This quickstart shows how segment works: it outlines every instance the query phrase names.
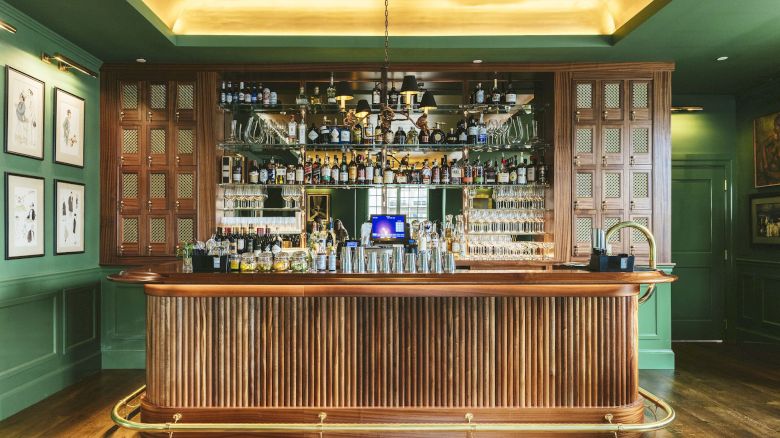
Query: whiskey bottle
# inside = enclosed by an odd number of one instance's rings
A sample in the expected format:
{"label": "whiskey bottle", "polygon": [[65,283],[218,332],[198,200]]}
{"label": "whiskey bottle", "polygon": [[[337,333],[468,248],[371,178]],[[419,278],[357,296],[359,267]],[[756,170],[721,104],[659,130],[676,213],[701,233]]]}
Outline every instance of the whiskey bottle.
{"label": "whiskey bottle", "polygon": [[315,86],[313,92],[313,93],[309,98],[309,102],[311,106],[315,109],[321,105],[321,101],[320,92],[319,86]]}
{"label": "whiskey bottle", "polygon": [[449,144],[457,144],[458,142],[458,137],[456,133],[454,128],[450,128],[449,132],[446,136],[446,143]]}
{"label": "whiskey bottle", "polygon": [[225,101],[228,105],[233,103],[233,97],[232,88],[233,90],[232,84],[229,80],[227,86],[225,93],[226,93],[225,97]]}
{"label": "whiskey bottle", "polygon": [[484,167],[484,184],[496,184],[497,173],[496,168],[495,161],[488,160]]}
{"label": "whiskey bottle", "polygon": [[404,127],[399,127],[395,134],[393,141],[393,143],[401,145],[406,144],[406,133],[403,128]]}
{"label": "whiskey bottle", "polygon": [[532,184],[536,182],[537,178],[536,171],[536,166],[534,163],[534,157],[535,156],[531,155],[526,165],[526,179],[528,184]]}
{"label": "whiskey bottle", "polygon": [[296,105],[303,106],[305,106],[310,102],[305,93],[305,89],[302,85],[299,89],[299,93],[297,97],[296,98]]}
{"label": "whiskey bottle", "polygon": [[275,184],[282,185],[286,183],[287,179],[287,166],[281,162],[277,163],[275,171]]}
{"label": "whiskey bottle", "polygon": [[244,103],[252,105],[251,104],[252,102],[251,85],[249,82],[245,90],[244,101]]}
{"label": "whiskey bottle", "polygon": [[416,164],[418,163],[412,163],[409,172],[409,177],[407,178],[407,182],[413,184],[422,184],[422,174],[421,169],[417,169]]}
{"label": "whiskey bottle", "polygon": [[[373,184],[374,180],[375,168],[374,163],[371,157],[370,152],[367,156],[367,160],[364,169],[365,174],[364,179],[365,184]],[[359,171],[360,174],[360,168]]]}
{"label": "whiskey bottle", "polygon": [[440,178],[441,184],[450,184],[450,169],[448,163],[447,157],[448,156],[444,155],[441,160]]}
{"label": "whiskey bottle", "polygon": [[319,133],[318,142],[320,144],[328,144],[330,141],[330,129],[328,125],[327,117],[323,117],[323,119],[319,129]]}
{"label": "whiskey bottle", "polygon": [[312,159],[311,157],[307,157],[303,170],[304,174],[303,178],[304,180],[304,184],[312,184],[313,178],[313,170]]}
{"label": "whiskey bottle", "polygon": [[432,159],[433,164],[431,167],[431,174],[430,183],[436,185],[441,184],[441,169],[438,163],[434,158],[433,161]]}
{"label": "whiskey bottle", "polygon": [[374,166],[373,184],[377,185],[382,184],[384,180],[383,177],[383,172],[381,154],[378,154],[377,157],[376,162]]}
{"label": "whiskey bottle", "polygon": [[357,173],[358,167],[356,162],[355,161],[355,156],[354,152],[353,152],[350,163],[349,163],[347,171],[348,173],[348,183],[351,184],[356,184],[357,182]]}
{"label": "whiskey bottle", "polygon": [[249,172],[249,183],[252,184],[259,184],[259,169],[256,160],[252,160],[250,165]]}
{"label": "whiskey bottle", "polygon": [[256,82],[252,87],[251,98],[251,102],[252,104],[256,104],[258,101],[258,94],[259,96],[258,90]]}
{"label": "whiskey bottle", "polygon": [[232,171],[232,182],[235,184],[239,184],[243,183],[243,176],[242,161],[241,157],[237,157],[234,159],[234,163]]}
{"label": "whiskey bottle", "polygon": [[477,143],[483,145],[487,144],[488,137],[487,134],[487,127],[484,121],[484,114],[480,114],[480,118],[478,126],[478,134]]}
{"label": "whiskey bottle", "polygon": [[325,185],[331,184],[331,167],[329,162],[329,158],[326,154],[324,164],[320,168],[321,179],[321,183]]}
{"label": "whiskey bottle", "polygon": [[[455,185],[466,184],[464,177],[464,170],[462,166],[455,160],[453,160],[451,165],[449,169],[449,173],[450,183]],[[467,159],[464,163],[468,163]]]}
{"label": "whiskey bottle", "polygon": [[221,88],[218,92],[218,96],[220,104],[224,104],[227,102],[226,93],[226,82],[223,80],[221,83]]}
{"label": "whiskey bottle", "polygon": [[363,130],[362,126],[358,123],[352,127],[351,140],[351,142],[355,144],[361,144],[363,140],[363,134],[362,136]]}
{"label": "whiskey bottle", "polygon": [[334,144],[338,144],[340,143],[341,135],[340,131],[337,125],[334,124],[330,129],[329,143]]}
{"label": "whiskey bottle", "polygon": [[421,176],[421,183],[427,185],[432,183],[432,168],[429,166],[428,159],[424,159],[422,167],[420,172]]}
{"label": "whiskey bottle", "polygon": [[387,159],[386,162],[383,172],[383,180],[384,184],[394,184],[395,182],[395,177],[394,172],[392,168],[390,159]]}
{"label": "whiskey bottle", "polygon": [[320,185],[322,181],[321,180],[321,174],[320,159],[318,155],[312,160],[311,171],[311,176],[312,174],[311,183],[313,185]]}
{"label": "whiskey bottle", "polygon": [[399,106],[400,102],[400,94],[397,90],[393,84],[388,94],[388,105],[393,108],[397,108]]}
{"label": "whiskey bottle", "polygon": [[430,132],[431,131],[426,128],[422,128],[420,131],[418,138],[419,138],[419,144],[429,144],[430,140]]}
{"label": "whiskey bottle", "polygon": [[340,130],[340,132],[339,143],[344,144],[350,144],[351,142],[351,136],[352,132],[349,126],[343,126]]}
{"label": "whiskey bottle", "polygon": [[540,184],[547,184],[549,176],[548,175],[549,171],[544,161],[544,154],[543,151],[537,164],[537,182]]}
{"label": "whiskey bottle", "polygon": [[231,183],[232,179],[232,162],[233,158],[229,156],[223,156],[221,159],[221,176],[220,183],[227,184]]}
{"label": "whiskey bottle", "polygon": [[244,90],[245,90],[243,81],[240,81],[240,84],[238,88],[238,103],[244,103],[245,97],[245,95]]}
{"label": "whiskey bottle", "polygon": [[268,184],[268,172],[267,163],[262,163],[259,168],[258,176],[258,180],[260,184]]}
{"label": "whiskey bottle", "polygon": [[307,131],[305,121],[303,117],[304,116],[301,116],[301,120],[298,124],[298,130],[297,137],[299,146],[300,145],[306,145],[307,143]]}
{"label": "whiskey bottle", "polygon": [[304,172],[303,157],[299,155],[297,164],[295,168],[294,179],[295,183],[300,185],[305,183],[304,182]]}
{"label": "whiskey bottle", "polygon": [[334,160],[333,167],[332,165],[331,172],[331,184],[339,184],[340,182],[340,169],[338,156],[335,153],[333,159]]}
{"label": "whiskey bottle", "polygon": [[509,167],[506,160],[504,159],[502,154],[501,164],[496,177],[496,182],[499,184],[509,184]]}
{"label": "whiskey bottle", "polygon": [[509,166],[509,184],[516,184],[517,182],[517,172],[516,159],[517,158],[513,157]]}
{"label": "whiskey bottle", "polygon": [[417,131],[413,125],[409,130],[406,135],[406,144],[409,145],[415,145],[419,144],[418,132]]}
{"label": "whiskey bottle", "polygon": [[345,151],[342,154],[342,161],[339,174],[339,178],[340,178],[339,182],[342,184],[347,184],[349,181],[349,177],[348,164]]}
{"label": "whiskey bottle", "polygon": [[524,185],[527,183],[527,168],[526,168],[522,153],[520,155],[520,161],[518,162],[517,173],[517,184]]}
{"label": "whiskey bottle", "polygon": [[507,86],[506,92],[505,93],[504,100],[507,105],[515,105],[517,102],[517,95],[515,91],[512,83],[511,80],[510,80]]}
{"label": "whiskey bottle", "polygon": [[457,137],[457,143],[462,144],[467,144],[468,140],[468,136],[466,127],[466,123],[463,119],[458,122],[458,126],[456,131]]}
{"label": "whiskey bottle", "polygon": [[472,184],[474,181],[474,169],[469,160],[467,158],[462,166],[462,184]]}
{"label": "whiskey bottle", "polygon": [[435,144],[444,144],[446,139],[445,134],[440,127],[441,123],[437,121],[435,127],[431,133],[430,137],[429,142]]}

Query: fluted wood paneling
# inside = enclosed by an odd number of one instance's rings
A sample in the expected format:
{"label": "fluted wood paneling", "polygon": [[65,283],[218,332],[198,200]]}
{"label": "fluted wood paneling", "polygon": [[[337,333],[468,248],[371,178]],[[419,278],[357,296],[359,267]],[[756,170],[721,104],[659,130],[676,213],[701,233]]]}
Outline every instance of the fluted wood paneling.
{"label": "fluted wood paneling", "polygon": [[176,297],[148,296],[147,402],[160,407],[336,407],[351,408],[374,407],[481,407],[488,408],[561,407],[603,407],[628,405],[638,401],[636,296],[602,297],[297,297]]}

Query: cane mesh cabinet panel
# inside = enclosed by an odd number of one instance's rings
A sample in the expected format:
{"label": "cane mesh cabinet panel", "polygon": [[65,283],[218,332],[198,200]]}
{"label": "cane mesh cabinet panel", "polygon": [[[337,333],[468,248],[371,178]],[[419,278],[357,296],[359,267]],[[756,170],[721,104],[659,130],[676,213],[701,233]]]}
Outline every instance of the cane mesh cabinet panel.
{"label": "cane mesh cabinet panel", "polygon": [[170,257],[175,255],[176,246],[182,241],[192,241],[196,236],[197,226],[196,205],[198,136],[195,122],[196,100],[196,81],[123,81],[115,83],[118,121],[114,134],[118,168],[116,185],[119,204],[116,214],[116,243],[111,252],[111,260],[121,263],[127,257],[134,261],[146,257]]}

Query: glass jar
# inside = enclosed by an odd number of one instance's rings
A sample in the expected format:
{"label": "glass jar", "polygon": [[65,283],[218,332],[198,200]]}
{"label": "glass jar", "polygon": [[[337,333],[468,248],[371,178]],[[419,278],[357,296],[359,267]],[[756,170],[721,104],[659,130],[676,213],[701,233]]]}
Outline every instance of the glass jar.
{"label": "glass jar", "polygon": [[231,254],[233,255],[230,255],[228,260],[230,272],[238,272],[240,269],[240,256],[236,254]]}
{"label": "glass jar", "polygon": [[257,256],[256,261],[256,266],[258,271],[263,272],[268,272],[272,271],[273,267],[273,257],[272,253],[268,252],[262,252]]}
{"label": "glass jar", "polygon": [[298,251],[293,254],[291,261],[291,270],[294,272],[306,272],[309,270],[309,266],[308,255],[303,251]]}
{"label": "glass jar", "polygon": [[240,272],[254,272],[256,269],[256,263],[254,255],[250,253],[246,253],[241,256],[240,267]]}
{"label": "glass jar", "polygon": [[290,255],[284,252],[280,252],[275,256],[273,266],[273,271],[278,272],[284,272],[290,269]]}

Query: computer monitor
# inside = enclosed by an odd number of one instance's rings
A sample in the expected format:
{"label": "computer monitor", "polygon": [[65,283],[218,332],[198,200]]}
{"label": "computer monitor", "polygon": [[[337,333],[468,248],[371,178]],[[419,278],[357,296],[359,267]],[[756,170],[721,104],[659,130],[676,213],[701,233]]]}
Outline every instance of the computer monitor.
{"label": "computer monitor", "polygon": [[371,239],[374,243],[385,244],[390,244],[403,243],[406,237],[405,226],[405,215],[371,215]]}

